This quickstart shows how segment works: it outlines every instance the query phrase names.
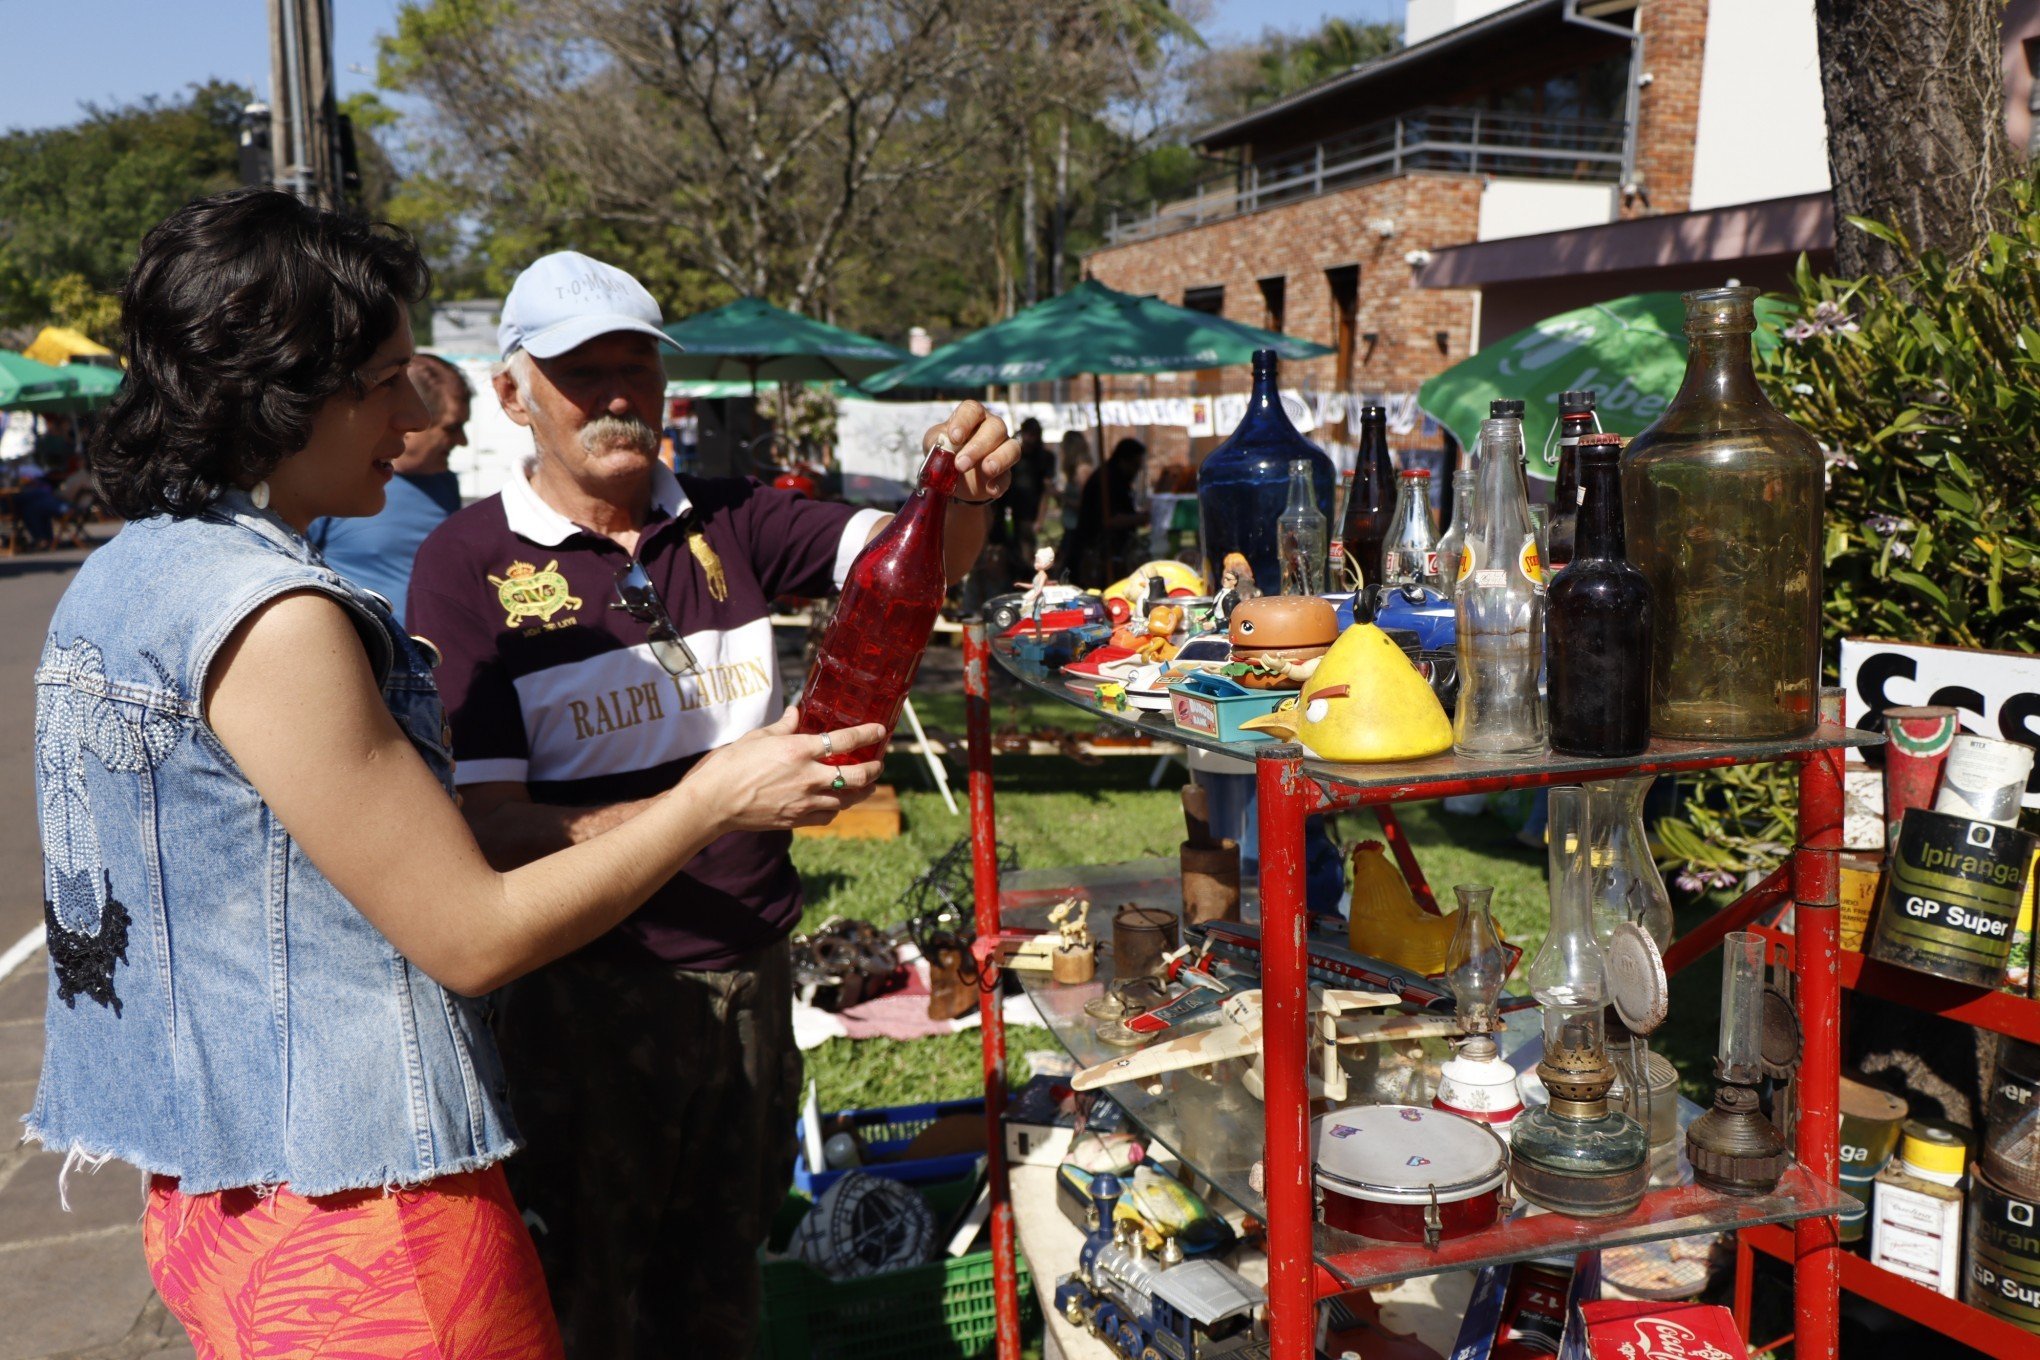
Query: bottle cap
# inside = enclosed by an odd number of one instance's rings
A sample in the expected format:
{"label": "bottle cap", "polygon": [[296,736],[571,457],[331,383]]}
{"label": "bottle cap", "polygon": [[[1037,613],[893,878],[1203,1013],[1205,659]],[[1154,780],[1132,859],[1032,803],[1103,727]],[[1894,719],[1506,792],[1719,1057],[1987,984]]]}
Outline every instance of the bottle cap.
{"label": "bottle cap", "polygon": [[1430,471],[1426,469],[1405,469],[1398,475],[1405,479],[1429,479],[1431,475]]}
{"label": "bottle cap", "polygon": [[1968,1150],[1959,1135],[1948,1129],[1921,1120],[1910,1120],[1904,1125],[1899,1159],[1920,1171],[1960,1177],[1965,1170]]}
{"label": "bottle cap", "polygon": [[1517,399],[1491,401],[1489,419],[1520,418],[1525,414],[1525,402]]}
{"label": "bottle cap", "polygon": [[1582,413],[1594,411],[1596,404],[1596,393],[1591,390],[1569,390],[1561,392],[1559,400],[1562,413]]}
{"label": "bottle cap", "polygon": [[1579,448],[1609,446],[1620,448],[1623,442],[1622,436],[1614,433],[1603,432],[1583,436],[1579,441]]}

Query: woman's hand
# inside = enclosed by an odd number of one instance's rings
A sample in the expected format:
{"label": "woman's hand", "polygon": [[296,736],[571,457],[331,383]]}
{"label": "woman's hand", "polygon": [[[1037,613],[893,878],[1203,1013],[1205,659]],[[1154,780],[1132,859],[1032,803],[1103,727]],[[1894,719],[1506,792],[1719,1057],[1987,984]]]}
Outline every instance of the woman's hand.
{"label": "woman's hand", "polygon": [[1020,458],[1020,445],[1009,436],[1003,420],[989,414],[977,400],[964,400],[955,409],[945,423],[930,428],[924,435],[924,451],[933,447],[937,437],[945,435],[956,450],[955,465],[959,474],[958,497],[968,500],[987,501],[1004,495],[1010,484],[1011,473]]}
{"label": "woman's hand", "polygon": [[[876,785],[883,765],[877,761],[841,766],[822,765],[825,737],[797,735],[798,709],[790,706],[779,720],[706,755],[665,798],[705,799],[722,821],[725,831],[767,831],[825,824],[843,809],[863,801]],[[845,753],[885,742],[890,734],[878,724],[866,724],[827,734],[827,749]],[[840,776],[842,788],[833,787]]]}

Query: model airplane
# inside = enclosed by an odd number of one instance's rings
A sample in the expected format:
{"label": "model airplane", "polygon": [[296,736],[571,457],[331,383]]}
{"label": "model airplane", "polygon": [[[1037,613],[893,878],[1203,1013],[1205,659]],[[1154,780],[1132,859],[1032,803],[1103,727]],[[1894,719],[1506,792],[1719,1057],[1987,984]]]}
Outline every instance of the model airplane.
{"label": "model airplane", "polygon": [[[1259,1057],[1262,1049],[1263,993],[1258,988],[1234,992],[1219,1004],[1220,1026],[1165,1041],[1084,1070],[1071,1080],[1073,1090],[1084,1091],[1237,1058],[1256,1057],[1256,1068],[1245,1078],[1249,1092],[1260,1097],[1262,1086]],[[1346,1098],[1345,1073],[1337,1058],[1337,1046],[1451,1035],[1461,1031],[1456,1018],[1432,1014],[1375,1016],[1346,1022],[1344,1012],[1400,1005],[1404,999],[1396,993],[1310,988],[1311,1042],[1318,1055],[1318,1070],[1309,1076],[1311,1096],[1340,1102]]]}

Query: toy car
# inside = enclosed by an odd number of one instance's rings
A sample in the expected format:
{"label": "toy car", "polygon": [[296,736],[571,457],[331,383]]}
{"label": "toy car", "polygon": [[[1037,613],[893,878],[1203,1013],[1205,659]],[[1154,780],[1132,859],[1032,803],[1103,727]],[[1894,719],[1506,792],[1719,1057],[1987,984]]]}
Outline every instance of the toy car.
{"label": "toy car", "polygon": [[[1098,597],[1073,586],[1051,585],[1043,591],[1038,623],[1041,631],[1053,631],[1108,620],[1104,605]],[[991,598],[984,606],[985,617],[995,635],[1014,636],[1023,626],[1033,632],[1037,621],[1029,611],[1025,592],[1012,592]]]}

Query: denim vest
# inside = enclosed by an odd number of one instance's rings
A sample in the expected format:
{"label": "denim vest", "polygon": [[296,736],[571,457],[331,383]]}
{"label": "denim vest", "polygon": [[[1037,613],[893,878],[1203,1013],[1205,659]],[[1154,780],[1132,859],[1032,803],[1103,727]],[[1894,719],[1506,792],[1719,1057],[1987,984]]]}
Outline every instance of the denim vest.
{"label": "denim vest", "polygon": [[50,965],[44,1063],[27,1135],[75,1157],[115,1157],[180,1180],[185,1193],[285,1184],[303,1196],[415,1183],[497,1161],[516,1147],[498,1058],[479,1003],[448,992],[403,957],[303,854],[201,717],[205,677],[220,648],[255,608],[289,591],[317,590],[339,601],[356,621],[391,713],[452,796],[450,738],[424,650],[396,627],[385,602],[336,575],[298,535],[236,491],[193,519],[152,518],[131,523],[87,559],[57,607],[36,675],[35,758]]}

